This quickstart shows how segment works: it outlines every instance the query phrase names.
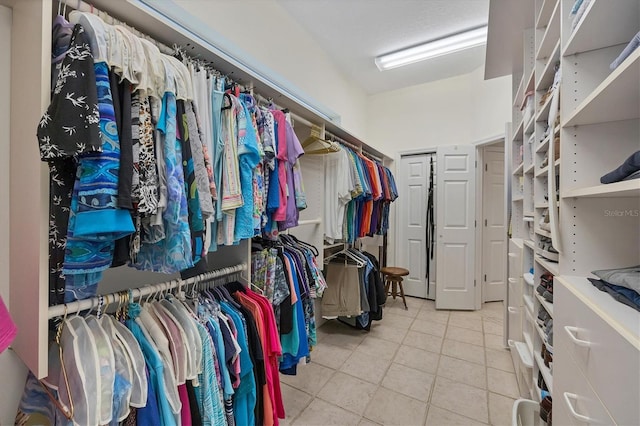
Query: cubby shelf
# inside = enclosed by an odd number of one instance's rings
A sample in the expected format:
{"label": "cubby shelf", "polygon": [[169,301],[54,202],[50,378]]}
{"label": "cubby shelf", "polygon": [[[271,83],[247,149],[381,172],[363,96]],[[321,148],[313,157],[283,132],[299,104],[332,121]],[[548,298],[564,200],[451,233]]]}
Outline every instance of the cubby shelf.
{"label": "cubby shelf", "polygon": [[640,118],[640,96],[638,96],[638,88],[640,77],[640,49],[637,49],[594,90],[584,100],[567,118],[562,127],[568,127]]}
{"label": "cubby shelf", "polygon": [[535,58],[539,60],[550,57],[553,51],[553,49],[560,37],[560,1],[557,1],[548,24],[546,27],[536,54]]}
{"label": "cubby shelf", "polygon": [[558,263],[549,261],[543,258],[538,255],[535,256],[535,261],[545,269],[549,272],[555,276],[559,275],[559,270]]}
{"label": "cubby shelf", "polygon": [[559,61],[560,57],[560,41],[559,39],[553,49],[552,53],[546,61],[543,69],[538,78],[536,85],[536,91],[546,91],[553,82],[555,74],[555,64]]}
{"label": "cubby shelf", "polygon": [[616,0],[612,1],[592,0],[577,26],[569,37],[562,54],[567,56],[629,42],[638,30],[638,17],[640,13],[640,3],[636,0]]}
{"label": "cubby shelf", "polygon": [[550,18],[554,10],[554,7],[558,0],[544,0],[541,7],[536,19],[535,26],[538,29],[545,28],[548,24]]}
{"label": "cubby shelf", "polygon": [[601,198],[624,197],[640,197],[640,179],[632,179],[634,180],[623,181],[610,184],[604,184],[588,187],[572,189],[564,192],[560,197],[564,199],[571,198]]}
{"label": "cubby shelf", "polygon": [[553,307],[553,303],[549,302],[541,296],[536,292],[535,296],[552,318],[554,310]]}
{"label": "cubby shelf", "polygon": [[539,353],[534,353],[534,358],[539,369],[542,374],[544,380],[550,392],[553,392],[553,380],[551,372],[549,368],[544,363],[542,358]]}

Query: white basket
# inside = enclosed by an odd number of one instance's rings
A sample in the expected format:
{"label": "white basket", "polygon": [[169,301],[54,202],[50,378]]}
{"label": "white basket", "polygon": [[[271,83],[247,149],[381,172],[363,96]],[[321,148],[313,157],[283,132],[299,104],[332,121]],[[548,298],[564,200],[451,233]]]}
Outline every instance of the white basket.
{"label": "white basket", "polygon": [[537,426],[544,423],[540,417],[540,408],[539,403],[528,399],[519,399],[514,402],[512,413],[512,426]]}

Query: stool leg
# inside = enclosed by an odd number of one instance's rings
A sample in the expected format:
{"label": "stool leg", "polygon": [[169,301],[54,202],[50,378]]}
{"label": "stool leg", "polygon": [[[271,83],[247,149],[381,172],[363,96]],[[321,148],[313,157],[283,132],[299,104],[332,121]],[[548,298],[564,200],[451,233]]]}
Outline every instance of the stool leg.
{"label": "stool leg", "polygon": [[392,296],[395,301],[397,295],[398,295],[397,287],[397,283],[394,279],[394,281],[392,281]]}
{"label": "stool leg", "polygon": [[398,284],[400,288],[400,291],[401,295],[405,308],[405,310],[409,310],[408,309],[406,302],[405,296],[403,288],[403,284],[402,279],[401,279]]}
{"label": "stool leg", "polygon": [[391,283],[388,279],[386,280],[385,281],[385,295],[388,296],[389,296],[390,285]]}

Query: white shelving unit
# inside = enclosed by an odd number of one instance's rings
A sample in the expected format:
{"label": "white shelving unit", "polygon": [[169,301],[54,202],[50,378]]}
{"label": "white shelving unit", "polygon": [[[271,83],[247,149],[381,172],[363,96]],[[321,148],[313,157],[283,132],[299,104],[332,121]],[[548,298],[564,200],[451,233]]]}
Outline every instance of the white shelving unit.
{"label": "white shelving unit", "polygon": [[[608,67],[640,29],[640,2],[636,0],[591,0],[575,27],[570,12],[576,0],[528,0],[523,2],[532,6],[533,13],[522,25],[522,62],[512,61],[513,77],[520,85],[514,86],[513,99],[523,100],[527,90],[535,90],[535,127],[528,133],[526,123],[513,134],[511,153],[524,151],[523,159],[512,155],[511,171],[522,164],[522,175],[507,175],[513,184],[523,182],[512,201],[512,238],[521,246],[521,258],[518,267],[509,262],[509,275],[524,286],[512,289],[522,298],[517,324],[509,317],[510,339],[521,338],[516,342],[510,342],[521,395],[540,401],[539,374],[554,397],[553,422],[559,424],[640,424],[640,413],[635,402],[640,400],[640,380],[635,379],[640,359],[640,313],[594,287],[587,279],[593,270],[637,265],[640,258],[640,179],[607,184],[600,184],[600,177],[615,169],[640,148],[640,48],[634,52],[613,71]],[[542,276],[548,273],[553,275],[554,290],[553,304],[536,291]],[[555,81],[555,69],[559,69],[560,85],[555,89],[560,96],[559,121],[555,120],[552,97],[546,94]],[[535,319],[543,310],[553,318],[553,342]],[[552,255],[539,244],[549,238],[559,252],[557,262],[544,257]],[[551,367],[545,365],[541,349],[547,343],[554,347]],[[541,229],[542,220],[547,213],[551,219],[550,231]],[[512,122],[520,124],[521,116],[514,108]],[[533,89],[527,87],[530,80],[535,81]],[[504,24],[495,23],[505,33]],[[533,210],[534,218],[524,217]]]}

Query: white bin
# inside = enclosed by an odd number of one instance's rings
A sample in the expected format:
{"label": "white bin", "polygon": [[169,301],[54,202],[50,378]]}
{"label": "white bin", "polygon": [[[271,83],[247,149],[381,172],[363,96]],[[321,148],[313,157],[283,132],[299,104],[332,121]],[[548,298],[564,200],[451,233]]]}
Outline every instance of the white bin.
{"label": "white bin", "polygon": [[512,426],[537,426],[545,424],[540,417],[540,408],[539,403],[528,399],[519,399],[514,402],[512,413]]}

